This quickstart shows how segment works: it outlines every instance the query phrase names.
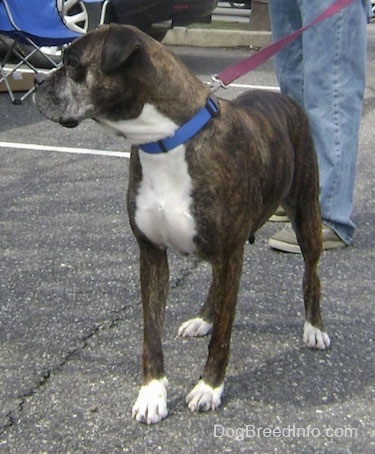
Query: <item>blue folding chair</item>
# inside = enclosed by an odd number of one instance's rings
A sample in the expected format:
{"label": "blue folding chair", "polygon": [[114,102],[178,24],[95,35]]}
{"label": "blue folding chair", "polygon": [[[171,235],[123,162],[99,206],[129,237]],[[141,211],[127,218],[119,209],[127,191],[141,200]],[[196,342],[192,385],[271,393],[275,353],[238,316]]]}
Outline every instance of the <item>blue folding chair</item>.
{"label": "blue folding chair", "polygon": [[[61,61],[56,61],[41,49],[44,46],[55,47],[65,46],[84,33],[70,30],[63,20],[59,12],[67,3],[69,8],[69,3],[62,0],[0,0],[0,39],[6,47],[6,53],[0,64],[0,83],[3,81],[13,103],[19,104],[36,89],[35,85],[19,98],[16,98],[10,83],[10,79],[22,65],[26,65],[37,75],[40,71],[33,62],[35,54],[46,60],[50,68],[56,68],[61,65]],[[103,0],[83,0],[87,3],[103,4]],[[103,15],[99,20],[105,20]]]}

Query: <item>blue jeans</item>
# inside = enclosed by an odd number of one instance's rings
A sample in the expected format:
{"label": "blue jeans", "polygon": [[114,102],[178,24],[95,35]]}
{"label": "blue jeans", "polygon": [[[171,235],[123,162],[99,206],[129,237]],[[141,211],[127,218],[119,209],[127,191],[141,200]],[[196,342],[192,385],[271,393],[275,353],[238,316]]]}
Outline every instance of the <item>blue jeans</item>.
{"label": "blue jeans", "polygon": [[[352,220],[354,184],[355,180],[359,130],[365,84],[365,70],[367,37],[366,24],[367,20],[366,7],[366,0],[357,0],[340,12],[309,29],[275,56],[275,68],[281,91],[291,96],[305,109],[309,118],[313,138],[318,157],[320,180],[320,205],[324,224],[333,229],[346,244],[350,244],[353,238],[355,226]],[[269,0],[269,5],[273,39],[277,40],[316,18],[334,0]]]}

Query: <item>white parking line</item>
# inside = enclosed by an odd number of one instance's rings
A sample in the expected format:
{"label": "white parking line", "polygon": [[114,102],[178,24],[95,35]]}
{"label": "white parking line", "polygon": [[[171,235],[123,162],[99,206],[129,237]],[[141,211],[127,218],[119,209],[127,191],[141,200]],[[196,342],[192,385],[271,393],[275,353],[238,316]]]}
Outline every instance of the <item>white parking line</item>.
{"label": "white parking line", "polygon": [[130,158],[130,152],[112,151],[92,149],[54,146],[23,143],[8,142],[0,141],[0,148],[6,148],[22,150],[43,151],[49,151],[65,153],[83,154],[104,156],[109,157],[113,157]]}
{"label": "white parking line", "polygon": [[[250,89],[260,89],[274,91],[280,91],[280,87],[278,86],[257,85],[250,84],[232,83],[231,83],[227,88],[238,88],[247,90]],[[205,81],[204,83],[208,85],[211,85],[212,81],[213,80],[209,81]]]}
{"label": "white parking line", "polygon": [[[16,149],[20,150],[43,151],[49,151],[63,153],[82,154],[103,156],[110,157],[130,158],[130,152],[114,151],[81,148],[69,147],[63,147],[48,145],[43,145],[24,143],[10,142],[0,141],[0,148]],[[279,87],[273,86],[250,85],[246,84],[236,84],[234,83],[229,86],[233,88],[250,89],[263,89],[275,91],[280,91]]]}
{"label": "white parking line", "polygon": [[253,85],[241,84],[233,83],[229,85],[229,87],[245,89],[260,89],[274,91],[280,91],[280,88],[277,86],[267,86],[257,85]]}

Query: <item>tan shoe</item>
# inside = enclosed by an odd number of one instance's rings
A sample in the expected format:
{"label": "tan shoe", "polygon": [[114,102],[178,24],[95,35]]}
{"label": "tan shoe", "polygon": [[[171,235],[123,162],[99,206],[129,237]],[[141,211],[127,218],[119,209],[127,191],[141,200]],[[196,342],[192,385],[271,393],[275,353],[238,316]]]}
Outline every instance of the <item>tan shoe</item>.
{"label": "tan shoe", "polygon": [[274,222],[288,222],[289,220],[289,219],[284,209],[280,206],[279,206],[275,212],[269,219],[269,221]]}
{"label": "tan shoe", "polygon": [[[268,243],[270,247],[284,252],[293,253],[301,253],[301,250],[297,240],[296,235],[290,223],[289,225],[282,230],[278,232],[272,237],[270,238]],[[345,242],[331,229],[323,224],[322,228],[323,242],[323,250],[339,248],[346,246]]]}

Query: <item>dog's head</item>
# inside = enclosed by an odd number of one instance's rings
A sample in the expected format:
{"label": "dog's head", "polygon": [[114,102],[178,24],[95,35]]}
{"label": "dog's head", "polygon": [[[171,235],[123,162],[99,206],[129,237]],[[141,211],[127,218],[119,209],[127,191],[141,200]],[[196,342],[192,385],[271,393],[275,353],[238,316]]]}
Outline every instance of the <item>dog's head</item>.
{"label": "dog's head", "polygon": [[74,42],[65,51],[62,67],[50,75],[39,87],[34,98],[38,109],[46,117],[67,127],[75,127],[85,118],[104,119],[115,121],[133,118],[137,117],[147,99],[147,89],[155,79],[156,69],[149,55],[159,46],[156,42],[134,27],[129,26],[109,25],[85,35]]}

